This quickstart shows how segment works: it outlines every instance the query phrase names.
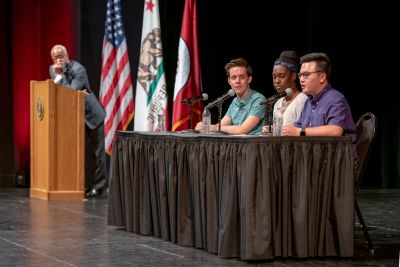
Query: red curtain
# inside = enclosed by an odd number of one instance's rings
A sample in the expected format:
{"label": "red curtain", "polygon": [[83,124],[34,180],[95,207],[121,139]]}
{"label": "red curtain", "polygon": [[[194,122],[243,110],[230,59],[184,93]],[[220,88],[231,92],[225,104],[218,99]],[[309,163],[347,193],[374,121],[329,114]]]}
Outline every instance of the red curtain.
{"label": "red curtain", "polygon": [[49,0],[15,0],[11,2],[12,22],[12,72],[14,127],[14,137],[16,148],[16,169],[29,172],[30,152],[30,104],[29,100],[30,94],[30,80],[44,80],[49,78],[48,69],[51,63],[50,52],[51,47],[55,44],[62,44],[67,47],[70,57],[74,58],[77,53],[77,42],[79,34],[79,30],[76,26],[79,19],[79,13],[76,13],[76,1],[66,0],[53,1]]}

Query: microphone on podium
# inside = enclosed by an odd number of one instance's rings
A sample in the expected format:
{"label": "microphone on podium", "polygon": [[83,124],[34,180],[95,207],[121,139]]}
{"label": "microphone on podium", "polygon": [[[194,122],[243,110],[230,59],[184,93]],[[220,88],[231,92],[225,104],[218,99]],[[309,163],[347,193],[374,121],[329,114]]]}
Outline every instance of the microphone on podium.
{"label": "microphone on podium", "polygon": [[292,95],[293,91],[291,88],[287,88],[288,89],[284,89],[286,90],[282,92],[274,95],[261,102],[260,105],[265,105],[274,103],[275,101],[284,96],[288,96]]}
{"label": "microphone on podium", "polygon": [[219,104],[220,104],[227,99],[235,95],[235,93],[233,89],[230,89],[229,91],[215,100],[209,103],[209,104],[204,108],[209,109]]}
{"label": "microphone on podium", "polygon": [[54,83],[56,84],[60,84],[63,78],[62,75],[58,74],[57,74],[54,79]]}
{"label": "microphone on podium", "polygon": [[195,96],[190,98],[186,98],[181,101],[182,104],[194,103],[198,101],[206,100],[208,99],[208,95],[207,93],[203,93],[203,94],[199,96]]}

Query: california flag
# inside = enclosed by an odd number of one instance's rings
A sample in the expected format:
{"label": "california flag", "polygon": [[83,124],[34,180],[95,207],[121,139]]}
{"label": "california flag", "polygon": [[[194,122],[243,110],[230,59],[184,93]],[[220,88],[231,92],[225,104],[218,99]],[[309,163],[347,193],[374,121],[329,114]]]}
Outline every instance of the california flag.
{"label": "california flag", "polygon": [[168,130],[167,94],[164,67],[160,25],[158,0],[145,0],[140,53],[136,89],[135,110],[134,131],[156,131],[158,128],[157,119],[160,109],[164,109],[166,116],[166,124]]}

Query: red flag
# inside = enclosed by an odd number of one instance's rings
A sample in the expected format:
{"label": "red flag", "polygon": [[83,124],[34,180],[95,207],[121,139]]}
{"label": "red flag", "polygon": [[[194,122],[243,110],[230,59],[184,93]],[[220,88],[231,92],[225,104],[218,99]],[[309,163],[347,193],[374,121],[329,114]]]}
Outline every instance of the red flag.
{"label": "red flag", "polygon": [[[172,131],[184,130],[193,127],[187,123],[189,123],[189,104],[181,104],[182,99],[201,95],[202,91],[201,86],[201,77],[198,42],[197,16],[196,0],[186,0],[184,10],[179,45],[177,71],[176,76],[174,92],[173,112],[172,121]],[[193,111],[192,124],[194,129],[197,122],[201,121],[201,116],[203,109],[203,104],[200,100],[193,105]]]}
{"label": "red flag", "polygon": [[106,112],[106,117],[104,125],[105,135],[105,149],[107,153],[111,154],[112,147],[114,140],[116,130],[125,130],[134,116],[134,106],[131,76],[129,62],[127,47],[123,25],[120,1],[108,0],[107,5],[104,39],[103,40],[102,67],[100,90],[100,101]]}

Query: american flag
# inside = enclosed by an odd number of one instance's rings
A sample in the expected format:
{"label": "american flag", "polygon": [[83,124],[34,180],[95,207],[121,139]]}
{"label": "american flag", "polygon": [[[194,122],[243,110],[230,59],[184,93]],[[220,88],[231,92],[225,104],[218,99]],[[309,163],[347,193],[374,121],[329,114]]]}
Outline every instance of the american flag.
{"label": "american flag", "polygon": [[121,4],[119,0],[108,0],[105,25],[105,30],[103,42],[102,63],[100,90],[99,96],[100,101],[106,112],[106,117],[104,126],[105,130],[105,148],[107,153],[111,154],[113,144],[116,130],[125,130],[133,118],[134,112],[134,104],[130,68],[126,41],[122,18]]}

